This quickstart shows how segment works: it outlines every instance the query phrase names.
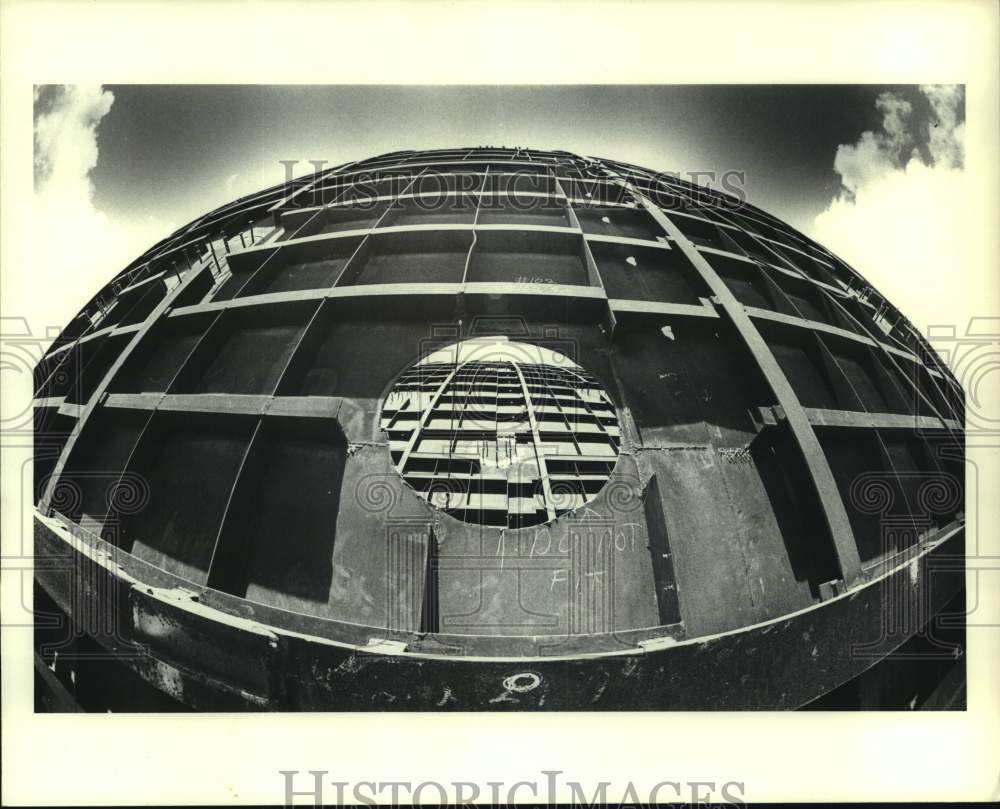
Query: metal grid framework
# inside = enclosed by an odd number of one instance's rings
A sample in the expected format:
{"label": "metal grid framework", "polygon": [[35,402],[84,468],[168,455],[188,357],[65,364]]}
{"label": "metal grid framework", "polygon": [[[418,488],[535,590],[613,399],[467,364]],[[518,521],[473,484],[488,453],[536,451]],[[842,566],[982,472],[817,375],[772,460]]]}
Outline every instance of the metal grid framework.
{"label": "metal grid framework", "polygon": [[439,362],[409,368],[396,382],[382,410],[381,425],[389,437],[393,461],[405,480],[427,501],[464,521],[517,528],[547,522],[592,500],[610,478],[618,454],[620,430],[612,402],[600,383],[583,369],[508,360],[497,361]]}
{"label": "metal grid framework", "polygon": [[[389,402],[374,425],[387,431],[387,459],[424,498],[458,517],[505,530],[556,520],[597,493],[627,456],[645,511],[641,521],[654,558],[633,562],[643,581],[642,606],[614,606],[629,630],[664,625],[681,636],[719,631],[797,609],[873,580],[899,559],[965,521],[957,495],[930,517],[918,509],[917,473],[955,478],[962,466],[963,395],[960,386],[906,318],[844,262],[783,222],[733,197],[614,160],[526,149],[477,148],[389,154],[329,169],[240,199],[206,214],[148,250],[113,278],[63,331],[36,369],[36,495],[39,514],[102,535],[123,550],[200,588],[207,604],[217,591],[360,626],[365,615],[342,611],[325,593],[279,593],[274,585],[241,556],[255,506],[290,517],[259,494],[270,464],[292,472],[318,458],[295,437],[323,431],[324,463],[350,470],[377,444],[361,402],[374,400],[356,356],[340,364],[327,344],[352,345],[350,329],[364,318],[466,324],[480,314],[518,315],[532,323],[568,323],[605,342],[589,354],[591,364],[613,358],[600,383],[586,371],[503,365],[413,367],[398,382],[434,399],[426,410]],[[759,506],[773,535],[803,530],[815,544],[805,555],[825,560],[804,572],[777,552],[759,562],[773,567],[775,586],[756,592],[751,576],[719,597],[699,531],[719,530],[748,503]],[[536,465],[525,481],[472,484],[471,467],[459,474],[460,454],[428,448],[435,440],[453,447],[466,428],[461,398],[474,395],[495,426],[468,437],[495,442],[503,408],[523,409]],[[171,516],[158,512],[142,521],[122,506],[134,481],[159,475],[173,486],[168,464],[195,463],[204,449],[216,478],[179,496],[211,495],[199,507],[213,519],[185,527],[186,545],[166,548],[155,523]],[[890,547],[850,489],[860,470],[888,478],[903,524]],[[633,356],[681,364],[673,345],[691,345],[708,357],[730,358],[753,385],[712,388],[713,367],[667,365],[648,382],[629,366]],[[437,522],[414,565],[415,593],[450,587],[447,569],[431,574],[436,534],[456,530]],[[445,626],[424,606],[388,627],[412,644]],[[726,504],[698,501],[700,471],[710,466],[726,476]],[[667,412],[673,397],[725,411],[722,418]],[[706,510],[679,526],[671,497],[689,496]],[[786,495],[768,476],[773,459],[793,477]],[[193,432],[171,445],[176,427],[218,430],[209,442]],[[751,543],[730,551],[735,571],[757,550]],[[333,551],[361,559],[363,552],[339,534]],[[767,601],[789,581],[800,587],[792,599]],[[808,502],[808,532],[796,526],[798,502]],[[386,355],[395,349],[391,337],[372,331]],[[316,568],[329,568],[329,557],[303,555]],[[694,477],[671,479],[672,464]],[[499,623],[481,634],[510,634]],[[669,397],[653,385],[675,383]],[[336,522],[336,503],[321,514]],[[516,630],[544,635],[535,624]],[[393,370],[414,363],[416,350]]]}

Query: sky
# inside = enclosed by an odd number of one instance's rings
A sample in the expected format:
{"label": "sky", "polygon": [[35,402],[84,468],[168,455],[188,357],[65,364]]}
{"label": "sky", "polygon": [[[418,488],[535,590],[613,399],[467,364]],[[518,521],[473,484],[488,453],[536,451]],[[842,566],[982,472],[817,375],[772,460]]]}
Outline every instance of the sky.
{"label": "sky", "polygon": [[[688,177],[695,172],[743,172],[746,199],[813,237],[853,265],[921,327],[960,314],[942,311],[932,294],[941,284],[952,241],[967,226],[962,217],[964,100],[962,86],[782,85],[484,86],[376,86],[175,85],[47,86],[35,92],[35,215],[40,224],[50,222],[61,237],[49,241],[37,269],[41,280],[58,281],[65,292],[43,315],[52,324],[64,324],[110,276],[154,242],[213,207],[285,179],[284,161],[298,160],[297,174],[312,172],[311,159],[334,164],[395,150],[484,145],[525,146],[613,158]],[[60,268],[76,268],[70,280]]]}

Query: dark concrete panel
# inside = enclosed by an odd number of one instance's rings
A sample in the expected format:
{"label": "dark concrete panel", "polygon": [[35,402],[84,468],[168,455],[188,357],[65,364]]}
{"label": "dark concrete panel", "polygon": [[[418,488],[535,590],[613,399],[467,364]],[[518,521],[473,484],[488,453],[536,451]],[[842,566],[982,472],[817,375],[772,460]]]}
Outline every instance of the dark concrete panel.
{"label": "dark concrete panel", "polygon": [[282,429],[270,429],[260,434],[242,472],[213,565],[210,585],[256,601],[299,612],[324,614],[333,578],[333,549],[347,449],[344,437],[323,429],[290,432]]}
{"label": "dark concrete panel", "polygon": [[332,286],[347,263],[349,257],[336,257],[330,259],[284,265],[276,262],[274,267],[264,266],[249,284],[240,290],[238,297],[313,289],[324,289]]}
{"label": "dark concrete panel", "polygon": [[109,386],[109,390],[116,392],[138,393],[143,392],[165,392],[173,379],[214,319],[212,315],[207,317],[201,316],[169,318],[157,324],[152,332],[129,357],[117,373]]}
{"label": "dark concrete panel", "polygon": [[713,444],[717,446],[745,446],[755,433],[748,411],[751,407],[771,404],[771,398],[765,395],[749,361],[741,361],[735,345],[717,332],[700,326],[685,326],[679,323],[671,327],[672,339],[658,330],[621,332],[615,339],[614,364],[625,391],[626,400],[644,443],[648,445],[693,444]]}
{"label": "dark concrete panel", "polygon": [[193,423],[189,416],[182,419],[171,419],[163,429],[150,431],[146,434],[144,457],[133,471],[144,476],[148,484],[149,502],[140,510],[123,518],[121,544],[138,557],[198,583],[205,583],[218,532],[234,481],[250,439],[248,428],[219,418]]}
{"label": "dark concrete panel", "polygon": [[663,302],[697,304],[700,297],[707,296],[707,290],[685,258],[678,251],[605,243],[591,242],[590,246],[603,283],[609,297]]}
{"label": "dark concrete panel", "polygon": [[[75,521],[87,517],[97,526],[103,521],[111,506],[111,494],[119,479],[149,417],[149,412],[101,408],[91,418],[71,452],[60,479],[59,488],[53,496],[52,506]],[[70,502],[70,491],[75,495]]]}
{"label": "dark concrete panel", "polygon": [[777,361],[803,406],[828,409],[839,409],[839,403],[837,395],[823,369],[821,358],[815,352],[805,345],[797,342],[769,342],[769,346]]}
{"label": "dark concrete panel", "polygon": [[89,400],[112,366],[132,338],[131,334],[124,335],[110,335],[100,341],[95,341],[97,350],[92,352],[89,359],[82,369],[74,384],[66,391],[66,402],[71,403],[85,404]]}
{"label": "dark concrete panel", "polygon": [[653,241],[663,234],[662,230],[648,214],[643,210],[615,207],[595,207],[573,206],[584,233],[641,239]]}
{"label": "dark concrete panel", "polygon": [[849,517],[861,559],[866,563],[875,561],[895,551],[895,543],[892,537],[884,531],[884,515],[898,496],[895,476],[887,470],[887,464],[875,435],[861,431],[849,435],[843,430],[818,430],[817,435],[828,460]]}

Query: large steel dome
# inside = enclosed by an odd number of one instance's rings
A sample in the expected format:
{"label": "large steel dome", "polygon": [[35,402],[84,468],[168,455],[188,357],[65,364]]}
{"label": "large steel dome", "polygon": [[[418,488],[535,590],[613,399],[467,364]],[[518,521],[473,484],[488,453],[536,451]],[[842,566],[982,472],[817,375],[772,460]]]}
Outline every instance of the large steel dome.
{"label": "large steel dome", "polygon": [[112,278],[65,329],[35,369],[35,533],[38,586],[91,639],[156,688],[191,708],[225,709],[792,708],[803,706],[855,677],[907,641],[959,590],[961,574],[932,572],[935,559],[960,555],[964,522],[963,394],[955,380],[904,316],[843,261],[779,220],[733,197],[622,162],[524,148],[396,152],[326,170],[218,207],[157,244]]}

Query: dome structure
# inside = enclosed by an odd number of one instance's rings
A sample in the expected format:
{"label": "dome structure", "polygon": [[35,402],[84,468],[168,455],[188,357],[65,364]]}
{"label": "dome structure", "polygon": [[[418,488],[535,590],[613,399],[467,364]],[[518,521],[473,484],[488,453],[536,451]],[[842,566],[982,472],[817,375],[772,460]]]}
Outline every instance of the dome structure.
{"label": "dome structure", "polygon": [[35,540],[38,557],[63,560],[35,571],[40,590],[146,682],[189,707],[215,709],[798,708],[842,685],[910,639],[960,587],[960,571],[929,581],[932,559],[961,552],[964,524],[963,395],[959,385],[905,317],[842,260],[783,222],[734,197],[621,162],[526,149],[467,148],[388,154],[331,169],[234,201],[179,229],[115,275],[64,330],[35,369]]}

